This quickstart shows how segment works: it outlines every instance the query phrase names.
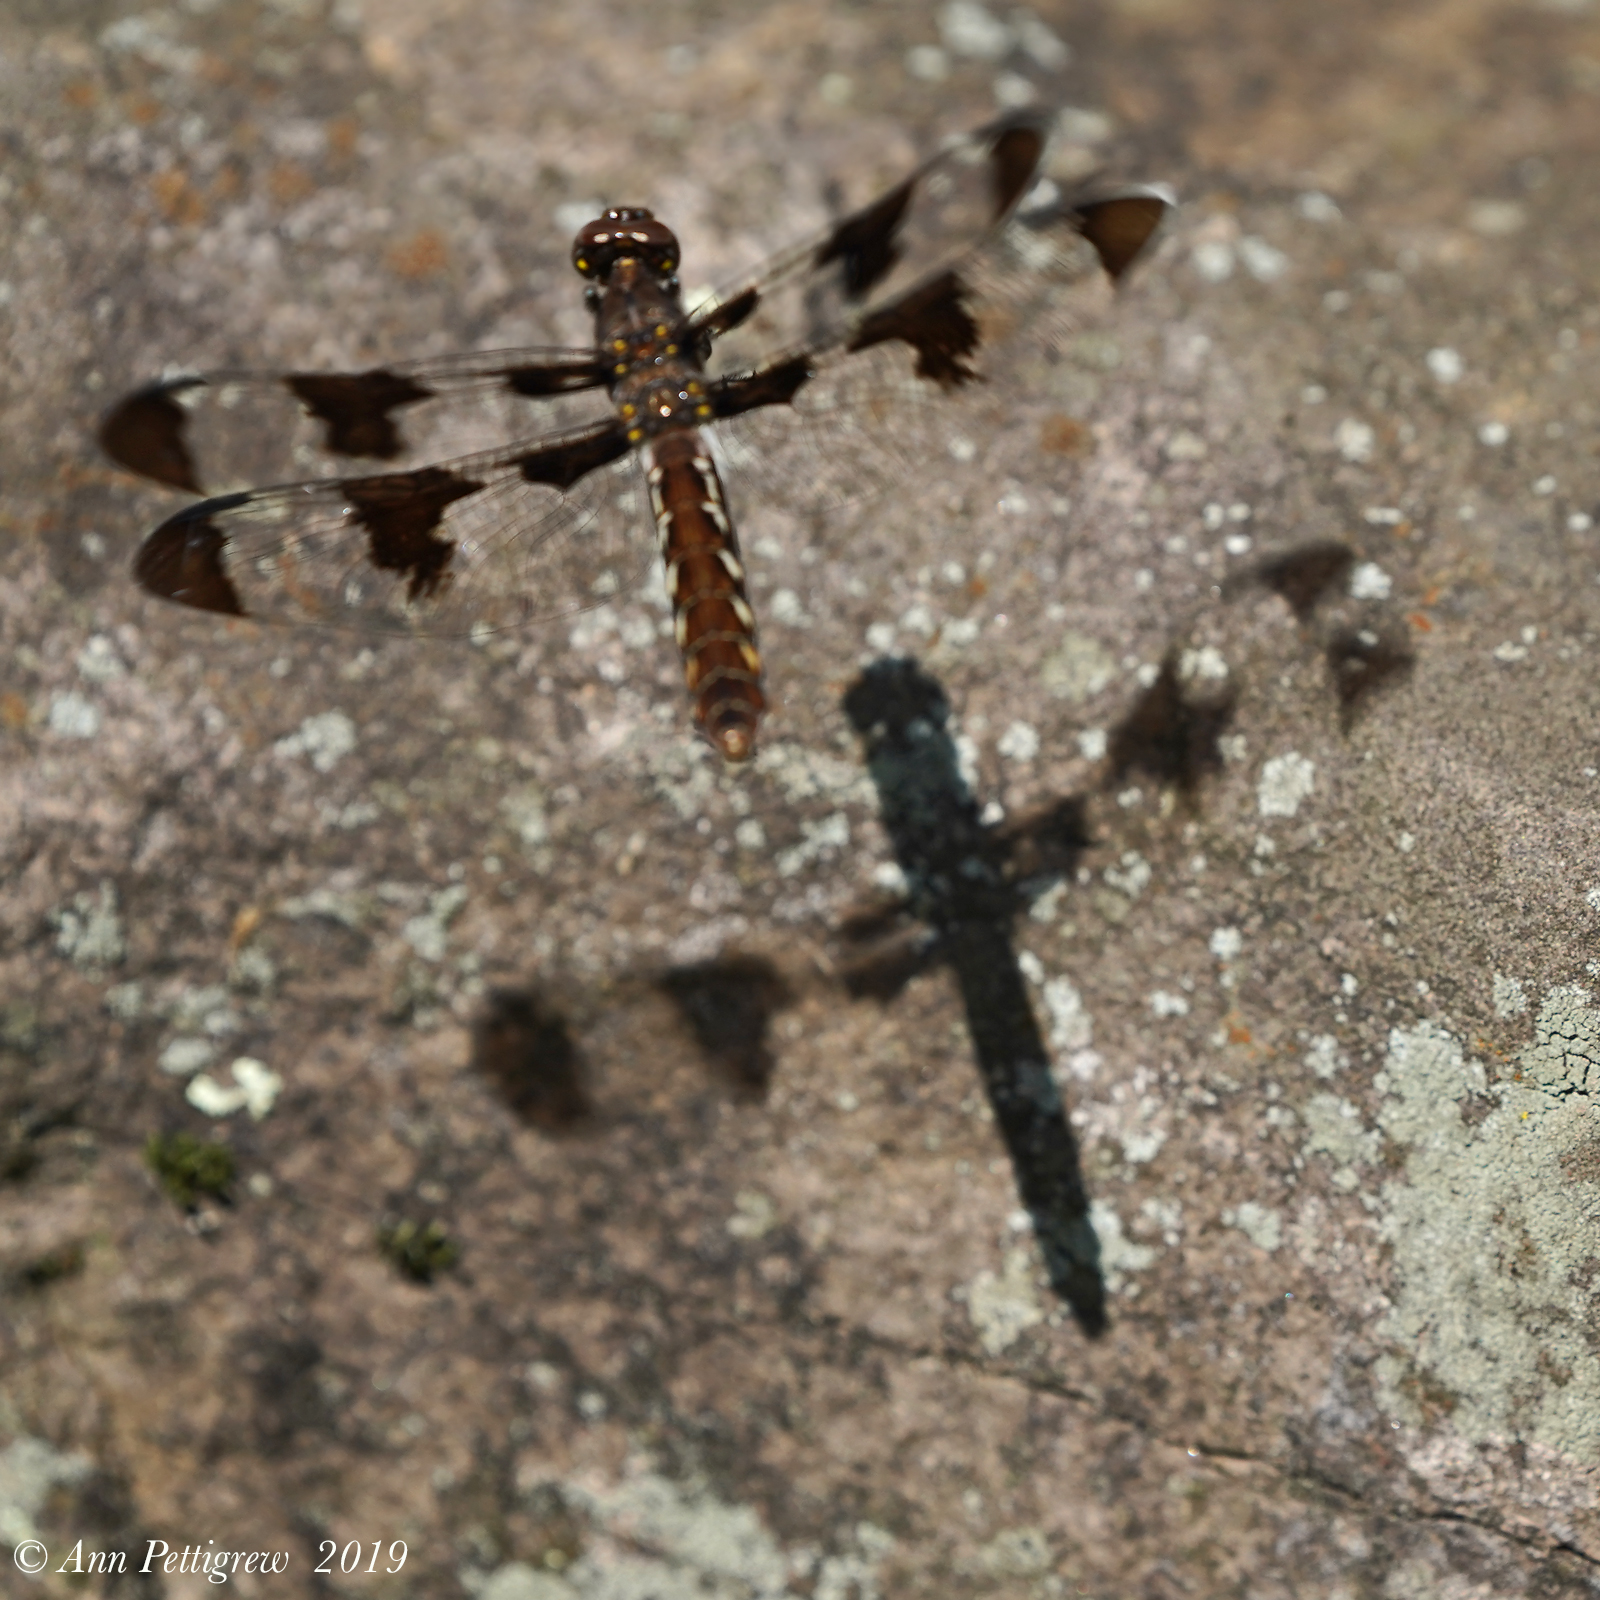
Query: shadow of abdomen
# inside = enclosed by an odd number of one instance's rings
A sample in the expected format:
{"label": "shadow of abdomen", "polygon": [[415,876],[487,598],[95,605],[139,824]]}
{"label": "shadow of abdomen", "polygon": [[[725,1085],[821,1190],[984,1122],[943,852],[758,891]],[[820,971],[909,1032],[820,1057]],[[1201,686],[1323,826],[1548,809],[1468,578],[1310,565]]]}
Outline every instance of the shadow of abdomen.
{"label": "shadow of abdomen", "polygon": [[867,764],[877,790],[882,818],[908,886],[905,910],[932,929],[932,941],[906,949],[907,964],[941,958],[955,971],[980,1072],[1055,1290],[1067,1302],[1084,1331],[1094,1337],[1106,1328],[1105,1289],[1079,1156],[1013,946],[1010,925],[1048,861],[1048,876],[1059,877],[1084,843],[1082,806],[1071,800],[1050,809],[1030,860],[1019,833],[987,828],[960,771],[956,749],[947,731],[949,705],[938,682],[911,659],[887,659],[872,664],[846,693],[843,708],[865,743]]}

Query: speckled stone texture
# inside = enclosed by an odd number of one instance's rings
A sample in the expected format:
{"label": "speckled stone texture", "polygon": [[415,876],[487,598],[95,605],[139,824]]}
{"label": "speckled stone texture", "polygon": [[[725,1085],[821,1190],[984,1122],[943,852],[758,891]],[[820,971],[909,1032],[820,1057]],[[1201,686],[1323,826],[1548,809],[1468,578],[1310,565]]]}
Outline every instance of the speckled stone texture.
{"label": "speckled stone texture", "polygon": [[[1566,1597],[1600,1588],[1600,834],[1597,352],[1600,348],[1600,8],[1586,0],[1132,0],[1008,7],[499,0],[9,0],[0,10],[0,1593],[189,1597],[220,1591],[196,1571],[113,1578],[117,1551],[286,1552],[288,1571],[220,1593],[539,1600],[756,1597]],[[648,594],[482,649],[276,631],[185,613],[138,594],[127,572],[140,533],[176,504],[97,458],[92,427],[113,394],[170,366],[318,367],[586,337],[569,236],[598,203],[647,203],[681,234],[687,287],[724,281],[894,178],[940,139],[1031,93],[1067,107],[1055,173],[1166,180],[1185,203],[1150,260],[1066,344],[985,396],[986,427],[867,508],[806,520],[732,474],[775,705],[760,758],[734,773],[692,740],[675,653]],[[1053,1294],[976,1066],[954,955],[884,908],[898,873],[845,695],[865,665],[900,651],[940,686],[970,801],[995,836],[1049,813],[1081,823],[1062,883],[1040,874],[988,931],[1021,978],[1079,1145],[1110,1318],[1091,1341]],[[233,1181],[180,1207],[145,1164],[147,1140],[184,1131],[230,1147]],[[11,1562],[34,1538],[51,1558],[34,1580]]]}

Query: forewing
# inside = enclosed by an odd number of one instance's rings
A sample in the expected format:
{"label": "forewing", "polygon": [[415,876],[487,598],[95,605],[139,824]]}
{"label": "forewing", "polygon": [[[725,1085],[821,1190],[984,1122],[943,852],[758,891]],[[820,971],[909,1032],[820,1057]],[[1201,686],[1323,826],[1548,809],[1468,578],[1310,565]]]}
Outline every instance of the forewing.
{"label": "forewing", "polygon": [[596,605],[636,582],[654,555],[637,465],[619,428],[604,423],[528,444],[404,472],[330,479],[217,497],[189,506],[149,535],[134,561],[135,577],[149,592],[199,609],[268,621],[449,637],[496,632]]}
{"label": "forewing", "polygon": [[98,436],[102,447],[119,465],[154,481],[199,494],[334,473],[355,463],[391,469],[457,456],[547,429],[556,433],[607,411],[603,374],[591,349],[528,349],[470,353],[404,363],[353,373],[217,373],[179,377],[156,382],[123,398],[104,416]]}
{"label": "forewing", "polygon": [[1147,246],[1172,204],[1160,190],[1142,189],[1059,198],[1013,213],[964,252],[890,299],[875,298],[834,342],[782,354],[750,372],[725,373],[713,383],[714,431],[733,489],[814,512],[868,498],[909,477],[925,474],[930,461],[967,454],[1027,404],[1045,399],[1069,338]]}
{"label": "forewing", "polygon": [[[689,337],[711,342],[710,372],[714,375],[746,372],[784,354],[821,351],[849,343],[870,318],[953,269],[999,227],[1034,186],[1046,147],[1050,118],[1019,111],[958,140],[870,204],[844,217],[816,238],[777,257],[751,279],[733,287],[696,309],[690,318]],[[951,382],[956,375],[931,351],[932,375]]]}

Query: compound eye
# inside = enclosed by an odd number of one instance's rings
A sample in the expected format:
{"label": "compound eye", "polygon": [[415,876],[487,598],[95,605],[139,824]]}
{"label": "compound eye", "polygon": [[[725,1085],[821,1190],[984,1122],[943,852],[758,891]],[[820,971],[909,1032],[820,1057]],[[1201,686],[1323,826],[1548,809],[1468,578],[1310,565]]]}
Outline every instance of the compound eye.
{"label": "compound eye", "polygon": [[615,258],[610,229],[603,226],[602,219],[585,228],[576,238],[572,250],[572,265],[581,275],[596,281],[602,280],[608,275]]}
{"label": "compound eye", "polygon": [[582,275],[598,282],[608,278],[617,261],[632,258],[643,262],[659,277],[670,278],[678,263],[678,243],[672,231],[654,218],[647,208],[629,207],[611,209],[580,230],[574,241],[572,256],[574,268]]}
{"label": "compound eye", "polygon": [[672,230],[651,216],[636,221],[627,231],[632,251],[660,278],[669,280],[677,269],[679,258],[679,244]]}

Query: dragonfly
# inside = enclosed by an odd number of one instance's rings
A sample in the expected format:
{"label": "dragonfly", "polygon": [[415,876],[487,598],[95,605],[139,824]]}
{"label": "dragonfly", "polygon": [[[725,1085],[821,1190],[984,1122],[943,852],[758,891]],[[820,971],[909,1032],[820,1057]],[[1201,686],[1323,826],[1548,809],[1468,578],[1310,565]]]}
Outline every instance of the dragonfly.
{"label": "dragonfly", "polygon": [[697,729],[730,764],[750,759],[767,702],[755,614],[725,482],[779,504],[838,506],[920,471],[942,408],[991,379],[995,329],[1025,330],[1051,292],[1099,271],[1116,282],[1146,248],[1173,202],[1154,186],[1064,195],[1046,173],[1053,118],[1043,110],[1010,113],[952,142],[883,194],[719,292],[686,306],[676,234],[644,206],[613,206],[578,231],[570,255],[595,323],[592,346],[465,352],[347,372],[216,371],[164,377],[125,396],[102,419],[98,442],[115,463],[153,482],[203,497],[166,518],[138,548],[132,573],[148,593],[201,611],[271,622],[450,637],[479,637],[592,608],[629,589],[659,559]]}

